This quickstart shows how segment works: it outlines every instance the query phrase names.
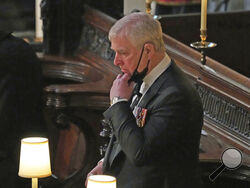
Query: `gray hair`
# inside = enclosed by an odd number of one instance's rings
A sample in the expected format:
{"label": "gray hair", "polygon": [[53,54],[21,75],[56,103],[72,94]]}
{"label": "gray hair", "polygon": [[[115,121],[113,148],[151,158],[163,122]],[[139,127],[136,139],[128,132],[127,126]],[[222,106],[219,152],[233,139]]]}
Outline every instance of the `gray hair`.
{"label": "gray hair", "polygon": [[153,44],[157,52],[158,51],[165,51],[165,47],[163,39],[162,30],[160,22],[158,20],[154,20],[152,16],[148,14],[141,12],[135,12],[137,13],[132,13],[122,18],[115,23],[112,27],[109,32],[109,40],[117,36],[122,36],[127,37],[130,42],[135,45],[135,47],[141,48],[145,43],[149,43]]}

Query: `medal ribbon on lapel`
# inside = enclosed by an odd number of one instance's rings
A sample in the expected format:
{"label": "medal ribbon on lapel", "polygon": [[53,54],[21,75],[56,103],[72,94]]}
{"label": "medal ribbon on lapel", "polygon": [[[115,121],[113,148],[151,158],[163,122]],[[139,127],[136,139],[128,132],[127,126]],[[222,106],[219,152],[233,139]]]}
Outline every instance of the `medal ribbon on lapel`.
{"label": "medal ribbon on lapel", "polygon": [[136,124],[137,122],[138,127],[144,127],[147,113],[147,109],[136,106],[133,112],[134,115],[136,119]]}

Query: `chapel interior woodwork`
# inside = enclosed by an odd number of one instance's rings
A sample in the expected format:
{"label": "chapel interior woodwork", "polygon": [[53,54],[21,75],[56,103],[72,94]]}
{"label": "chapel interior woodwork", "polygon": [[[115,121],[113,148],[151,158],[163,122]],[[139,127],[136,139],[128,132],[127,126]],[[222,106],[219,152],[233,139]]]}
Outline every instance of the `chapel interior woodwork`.
{"label": "chapel interior woodwork", "polygon": [[[207,55],[212,58],[216,60],[222,64],[248,77],[250,76],[250,64],[249,66],[250,52],[249,54],[250,49],[249,45],[250,41],[249,33],[250,29],[250,10],[246,11],[222,12],[208,13],[207,18],[207,41],[213,42],[219,44],[214,48],[212,48],[206,51]],[[193,42],[200,41],[200,13],[190,13],[188,14],[166,15],[158,15],[162,18],[159,19],[163,27],[163,31],[167,34],[181,42],[189,46]]]}

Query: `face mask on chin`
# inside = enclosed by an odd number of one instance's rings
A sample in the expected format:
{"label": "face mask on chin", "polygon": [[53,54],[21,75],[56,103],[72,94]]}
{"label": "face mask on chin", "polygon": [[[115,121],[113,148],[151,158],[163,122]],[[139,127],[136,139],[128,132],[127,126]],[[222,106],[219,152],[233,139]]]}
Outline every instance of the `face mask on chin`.
{"label": "face mask on chin", "polygon": [[136,83],[140,83],[144,82],[142,81],[143,79],[146,75],[148,71],[148,67],[150,60],[148,60],[147,65],[141,72],[138,72],[137,70],[141,61],[142,56],[144,51],[144,46],[143,46],[140,56],[139,60],[137,64],[137,66],[131,77],[128,82],[129,84],[132,80],[133,81]]}

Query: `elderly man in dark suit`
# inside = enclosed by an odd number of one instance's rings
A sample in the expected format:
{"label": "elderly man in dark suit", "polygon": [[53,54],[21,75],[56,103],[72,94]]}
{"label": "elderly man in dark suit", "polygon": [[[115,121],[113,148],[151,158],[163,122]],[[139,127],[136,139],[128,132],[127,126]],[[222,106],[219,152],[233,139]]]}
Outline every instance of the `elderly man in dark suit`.
{"label": "elderly man in dark suit", "polygon": [[[41,66],[35,53],[31,46],[23,40],[13,36],[12,34],[8,32],[0,31],[0,144],[0,177],[1,187],[17,188],[21,188],[25,186],[25,180],[18,177],[18,169],[21,138],[28,136],[46,136],[46,131],[43,119],[41,104],[42,84],[42,77]],[[28,184],[30,187],[30,180],[28,180]]]}
{"label": "elderly man in dark suit", "polygon": [[[198,160],[200,136],[203,123],[203,110],[200,98],[196,90],[182,71],[166,53],[165,50],[160,23],[152,18],[152,16],[144,13],[132,13],[116,22],[109,32],[109,38],[111,42],[111,47],[115,52],[114,64],[120,67],[123,74],[119,74],[113,83],[110,93],[111,107],[104,112],[104,117],[111,122],[113,129],[113,135],[111,139],[104,158],[98,164],[88,175],[95,174],[107,174],[117,177],[118,188],[151,188],[155,187],[166,188],[200,188],[202,184],[199,174]],[[137,95],[132,95],[134,91]],[[137,100],[138,104],[134,104]]]}

